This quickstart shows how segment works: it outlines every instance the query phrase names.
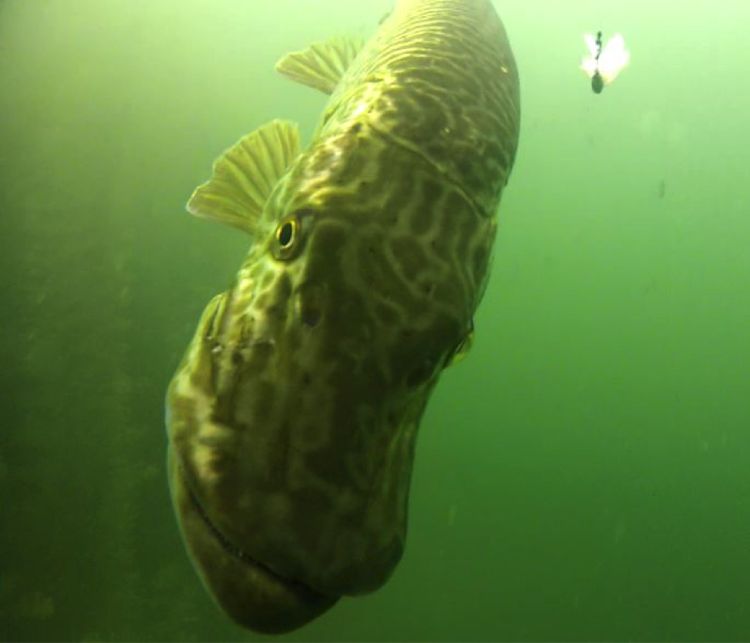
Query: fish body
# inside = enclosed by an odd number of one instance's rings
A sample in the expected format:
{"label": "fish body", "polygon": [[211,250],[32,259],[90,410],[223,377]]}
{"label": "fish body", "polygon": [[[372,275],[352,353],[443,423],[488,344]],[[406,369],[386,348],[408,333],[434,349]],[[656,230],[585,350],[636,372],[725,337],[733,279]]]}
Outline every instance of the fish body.
{"label": "fish body", "polygon": [[277,66],[282,74],[332,95],[309,147],[301,150],[296,126],[276,120],[248,135],[216,161],[212,178],[195,191],[187,207],[193,213],[235,226],[251,234],[252,244],[231,288],[210,301],[166,395],[170,486],[181,530],[195,566],[215,600],[236,621],[259,632],[283,632],[301,626],[332,606],[339,597],[373,591],[387,580],[402,555],[406,534],[408,495],[417,430],[424,408],[442,369],[465,352],[473,332],[473,316],[486,284],[500,197],[511,170],[517,146],[520,114],[517,70],[503,26],[488,0],[400,0],[367,43],[336,39],[284,57]]}

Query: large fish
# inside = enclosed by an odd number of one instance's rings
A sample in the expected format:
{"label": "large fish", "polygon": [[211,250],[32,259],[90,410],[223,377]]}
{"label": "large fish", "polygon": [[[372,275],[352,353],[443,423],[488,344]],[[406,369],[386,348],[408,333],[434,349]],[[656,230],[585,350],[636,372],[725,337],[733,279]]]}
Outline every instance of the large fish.
{"label": "large fish", "polygon": [[275,120],[241,139],[214,163],[212,179],[196,189],[188,204],[189,212],[240,228],[251,236],[252,244],[231,288],[210,301],[167,393],[170,488],[184,539],[197,571],[220,606],[241,625],[263,632],[284,632],[303,625],[332,606],[339,597],[373,591],[387,580],[402,555],[406,533],[408,496],[418,423],[442,369],[465,352],[473,331],[472,319],[485,287],[500,198],[513,164],[519,132],[519,92],[517,71],[505,31],[489,0],[400,0],[366,45],[338,38],[286,56],[276,65],[280,73],[332,95],[310,145],[302,151],[296,125]]}

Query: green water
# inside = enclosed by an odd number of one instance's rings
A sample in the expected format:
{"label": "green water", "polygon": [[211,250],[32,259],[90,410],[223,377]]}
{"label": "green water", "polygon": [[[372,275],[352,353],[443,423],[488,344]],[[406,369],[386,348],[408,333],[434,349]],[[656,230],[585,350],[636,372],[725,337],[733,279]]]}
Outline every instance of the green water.
{"label": "green water", "polygon": [[[519,155],[504,201],[491,281],[476,320],[477,338],[470,357],[444,374],[424,418],[417,449],[406,554],[389,583],[373,595],[343,601],[313,624],[281,640],[750,640],[750,257],[747,44],[750,5],[740,0],[690,1],[497,0],[516,55],[522,81],[522,129]],[[227,287],[245,252],[244,235],[188,216],[183,204],[216,155],[243,134],[276,116],[296,120],[309,138],[326,97],[275,75],[272,65],[282,54],[333,34],[368,34],[392,3],[387,0],[0,0],[0,358],[0,640],[261,640],[231,624],[204,592],[179,539],[165,481],[164,389],[209,297]],[[578,68],[585,31],[623,32],[633,63],[598,97]]]}

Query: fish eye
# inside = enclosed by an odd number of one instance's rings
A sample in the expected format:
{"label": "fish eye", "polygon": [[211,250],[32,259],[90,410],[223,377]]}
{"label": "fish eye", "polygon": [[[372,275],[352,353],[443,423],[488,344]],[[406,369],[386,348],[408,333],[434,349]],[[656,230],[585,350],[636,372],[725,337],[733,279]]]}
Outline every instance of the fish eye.
{"label": "fish eye", "polygon": [[275,253],[278,259],[291,259],[294,255],[299,245],[299,239],[300,225],[297,215],[290,215],[281,221],[276,229],[275,236]]}
{"label": "fish eye", "polygon": [[291,245],[295,231],[295,222],[291,220],[283,223],[277,231],[277,239],[281,248],[284,249]]}

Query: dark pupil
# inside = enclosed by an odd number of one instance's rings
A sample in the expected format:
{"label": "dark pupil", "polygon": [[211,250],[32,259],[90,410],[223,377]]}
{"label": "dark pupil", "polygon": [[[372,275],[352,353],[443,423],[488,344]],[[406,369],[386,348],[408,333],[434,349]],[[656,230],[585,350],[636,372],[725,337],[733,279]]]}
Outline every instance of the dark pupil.
{"label": "dark pupil", "polygon": [[293,227],[291,223],[287,221],[281,228],[279,232],[278,238],[279,242],[282,247],[287,247],[290,243],[292,239],[293,233]]}

